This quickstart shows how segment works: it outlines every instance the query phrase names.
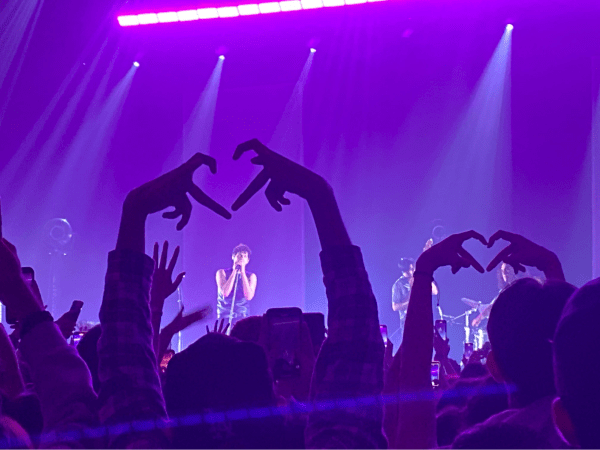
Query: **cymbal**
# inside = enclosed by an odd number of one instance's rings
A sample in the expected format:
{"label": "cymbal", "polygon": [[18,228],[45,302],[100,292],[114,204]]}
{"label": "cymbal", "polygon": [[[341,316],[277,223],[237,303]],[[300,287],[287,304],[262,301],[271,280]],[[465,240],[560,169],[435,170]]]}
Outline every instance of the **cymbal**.
{"label": "cymbal", "polygon": [[479,308],[481,304],[481,302],[476,301],[466,298],[462,298],[461,301],[467,305],[472,308]]}

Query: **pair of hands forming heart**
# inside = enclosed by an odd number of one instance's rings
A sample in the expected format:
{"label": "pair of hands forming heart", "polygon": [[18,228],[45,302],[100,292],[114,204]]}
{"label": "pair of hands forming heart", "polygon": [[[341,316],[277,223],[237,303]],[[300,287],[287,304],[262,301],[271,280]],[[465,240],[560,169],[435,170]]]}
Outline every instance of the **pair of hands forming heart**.
{"label": "pair of hands forming heart", "polygon": [[[204,193],[193,181],[193,174],[203,164],[207,165],[213,174],[217,172],[216,159],[203,154],[197,153],[185,163],[179,167],[131,191],[127,201],[142,215],[148,215],[171,207],[175,209],[164,213],[163,217],[170,219],[181,218],[177,226],[178,231],[183,229],[190,220],[192,205],[187,195],[188,193],[199,203],[225,218],[229,220],[232,216],[228,210]],[[254,150],[258,155],[250,160],[254,165],[260,165],[264,168],[233,203],[232,208],[235,212],[242,206],[269,181],[265,194],[272,207],[278,211],[282,211],[282,205],[289,205],[291,201],[284,197],[285,192],[290,192],[307,199],[318,194],[319,189],[327,188],[327,183],[319,176],[307,169],[270,150],[256,139],[238,145],[232,159],[237,160],[247,151]]]}
{"label": "pair of hands forming heart", "polygon": [[500,251],[488,265],[486,269],[489,273],[499,264],[503,262],[513,267],[515,273],[525,272],[525,266],[535,267],[542,271],[548,279],[564,281],[564,275],[559,260],[553,252],[531,241],[520,235],[501,230],[492,235],[488,241],[480,234],[472,230],[452,235],[423,252],[418,259],[416,265],[416,270],[431,274],[438,268],[444,266],[451,266],[452,273],[456,273],[462,268],[474,267],[480,274],[485,272],[480,263],[468,252],[462,247],[463,243],[469,239],[476,239],[488,248],[492,247],[496,241],[502,239],[510,243],[507,247]]}

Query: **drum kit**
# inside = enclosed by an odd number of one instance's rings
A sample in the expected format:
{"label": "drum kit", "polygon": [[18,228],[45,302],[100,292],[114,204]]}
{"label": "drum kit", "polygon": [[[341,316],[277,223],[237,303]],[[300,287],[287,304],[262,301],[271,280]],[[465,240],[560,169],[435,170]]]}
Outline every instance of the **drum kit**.
{"label": "drum kit", "polygon": [[[486,304],[466,298],[460,300],[470,308],[463,313],[457,316],[453,316],[441,314],[442,319],[445,319],[450,324],[462,326],[464,328],[465,336],[464,343],[473,343],[473,349],[478,350],[482,348],[487,339],[487,332],[485,328],[481,323],[481,320],[488,318],[491,310],[492,303]],[[479,323],[474,325],[472,320],[476,317],[480,318]]]}

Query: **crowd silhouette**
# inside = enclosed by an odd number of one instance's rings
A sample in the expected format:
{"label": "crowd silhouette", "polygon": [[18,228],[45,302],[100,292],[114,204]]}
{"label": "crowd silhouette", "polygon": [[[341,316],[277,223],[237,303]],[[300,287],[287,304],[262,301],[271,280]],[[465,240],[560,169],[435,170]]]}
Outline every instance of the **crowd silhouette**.
{"label": "crowd silhouette", "polygon": [[[207,318],[210,307],[188,313],[181,310],[174,320],[160,328],[165,300],[176,291],[185,274],[173,275],[180,249],[169,252],[168,243],[155,245],[152,259],[144,253],[146,217],[170,208],[162,217],[179,220],[177,230],[185,228],[191,216],[192,200],[228,220],[233,215],[192,182],[193,173],[205,164],[216,174],[216,160],[198,153],[181,166],[131,191],[124,201],[115,249],[109,253],[99,325],[89,329],[76,346],[67,342],[76,323],[68,313],[56,321],[46,309],[36,284],[24,278],[16,248],[3,236],[0,242],[0,299],[17,321],[10,336],[0,325],[0,446],[6,448],[565,448],[600,448],[600,388],[595,380],[600,368],[597,319],[600,315],[600,283],[596,279],[578,289],[566,281],[559,259],[553,252],[517,234],[501,230],[488,238],[473,230],[455,234],[426,249],[416,260],[401,347],[396,349],[382,339],[377,306],[360,249],[351,242],[330,185],[321,176],[265,147],[257,139],[240,144],[232,157],[237,160],[249,151],[257,154],[250,161],[263,169],[231,206],[234,213],[264,186],[267,201],[278,212],[291,202],[284,194],[294,194],[308,202],[321,245],[320,256],[328,303],[327,337],[319,339],[305,320],[300,321],[292,376],[283,376],[266,315],[241,318],[230,331],[224,320],[207,329],[207,334],[177,354],[168,348],[173,336],[190,325]],[[448,357],[452,343],[433,329],[432,287],[436,270],[449,265],[452,273],[471,268],[478,272],[493,271],[500,264],[510,265],[516,274],[534,266],[546,279],[520,278],[503,288],[491,308],[488,324],[489,344],[459,364]],[[471,239],[490,249],[500,240],[510,243],[484,268],[462,245]],[[433,386],[431,375],[432,359],[439,362],[439,380]]]}

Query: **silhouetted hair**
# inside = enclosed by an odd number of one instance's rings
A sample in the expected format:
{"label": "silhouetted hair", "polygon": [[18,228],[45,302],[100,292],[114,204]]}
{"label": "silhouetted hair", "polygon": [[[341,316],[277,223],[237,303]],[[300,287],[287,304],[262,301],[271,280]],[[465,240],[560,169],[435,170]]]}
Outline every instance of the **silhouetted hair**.
{"label": "silhouetted hair", "polygon": [[239,320],[235,323],[231,331],[230,336],[240,340],[241,341],[258,343],[261,329],[262,316],[250,316]]}
{"label": "silhouetted hair", "polygon": [[551,448],[550,444],[547,439],[532,429],[512,424],[504,423],[491,424],[479,424],[474,427],[467,430],[458,436],[450,448],[459,449],[544,449]]}
{"label": "silhouetted hair", "polygon": [[99,393],[100,389],[100,382],[98,372],[98,357],[97,346],[101,333],[101,325],[98,324],[85,333],[85,334],[78,343],[77,348],[78,353],[88,366],[92,379],[93,387],[96,393]]}
{"label": "silhouetted hair", "polygon": [[238,244],[232,251],[232,256],[234,256],[239,253],[242,252],[247,252],[249,257],[252,253],[250,248],[247,245],[243,244]]}
{"label": "silhouetted hair", "polygon": [[[198,340],[183,351],[175,355],[168,365],[164,390],[167,409],[170,417],[179,421],[180,425],[173,428],[174,447],[179,448],[281,448],[286,446],[283,417],[271,414],[270,408],[276,406],[276,399],[265,353],[259,345],[248,342],[241,342],[234,338],[216,333],[211,333]],[[239,411],[248,408],[267,408],[267,417],[252,419],[235,418],[227,414],[213,423],[202,422],[185,425],[186,418],[195,417],[199,414]]]}
{"label": "silhouetted hair", "polygon": [[492,308],[487,326],[489,338],[496,362],[504,378],[515,387],[514,395],[522,407],[542,398],[555,393],[552,366],[552,356],[551,341],[562,310],[567,300],[576,288],[565,282],[548,282],[543,285],[530,277],[516,281],[500,293]]}
{"label": "silhouetted hair", "polygon": [[412,264],[413,268],[415,264],[415,260],[411,258],[401,258],[398,264],[398,267],[402,270],[400,271],[407,272]]}
{"label": "silhouetted hair", "polygon": [[556,330],[553,342],[555,376],[557,392],[572,421],[577,437],[582,448],[600,448],[600,386],[597,381],[600,370],[600,327],[598,323],[600,315],[600,279],[596,279],[581,287],[567,302]]}
{"label": "silhouetted hair", "polygon": [[437,443],[438,447],[447,446],[452,443],[462,428],[463,422],[463,413],[458,407],[448,407],[441,412],[436,418],[436,423]]}

